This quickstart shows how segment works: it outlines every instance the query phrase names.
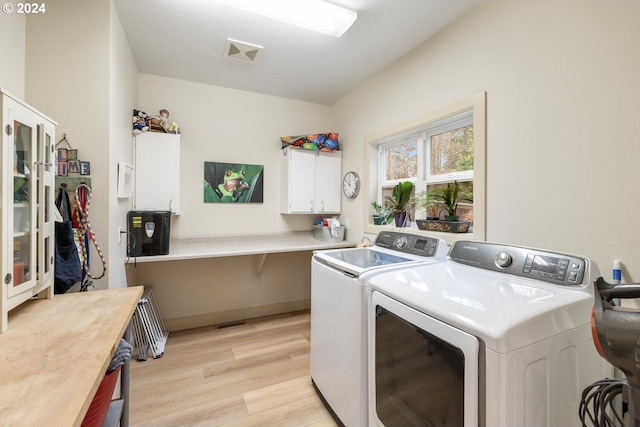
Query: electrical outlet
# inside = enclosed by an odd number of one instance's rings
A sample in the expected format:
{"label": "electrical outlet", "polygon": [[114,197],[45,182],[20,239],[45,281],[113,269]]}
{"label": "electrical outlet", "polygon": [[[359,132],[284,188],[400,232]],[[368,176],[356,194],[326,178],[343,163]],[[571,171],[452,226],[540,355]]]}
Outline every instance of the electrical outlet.
{"label": "electrical outlet", "polygon": [[345,229],[349,229],[350,225],[350,221],[349,219],[345,219],[345,222],[344,223]]}
{"label": "electrical outlet", "polygon": [[122,236],[123,232],[122,227],[118,227],[118,243],[120,244],[122,240]]}

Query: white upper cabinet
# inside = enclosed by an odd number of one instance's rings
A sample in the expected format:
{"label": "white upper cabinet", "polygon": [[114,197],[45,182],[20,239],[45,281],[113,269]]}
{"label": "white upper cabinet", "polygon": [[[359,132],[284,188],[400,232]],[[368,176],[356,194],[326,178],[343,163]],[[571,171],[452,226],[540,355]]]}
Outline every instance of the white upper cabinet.
{"label": "white upper cabinet", "polygon": [[157,132],[146,132],[135,136],[134,141],[134,172],[135,176],[134,205],[134,210],[149,210],[170,211],[175,215],[180,215],[180,134],[168,134]]}
{"label": "white upper cabinet", "polygon": [[281,171],[281,212],[291,214],[339,214],[341,210],[341,151],[317,151],[289,148],[282,160]]}

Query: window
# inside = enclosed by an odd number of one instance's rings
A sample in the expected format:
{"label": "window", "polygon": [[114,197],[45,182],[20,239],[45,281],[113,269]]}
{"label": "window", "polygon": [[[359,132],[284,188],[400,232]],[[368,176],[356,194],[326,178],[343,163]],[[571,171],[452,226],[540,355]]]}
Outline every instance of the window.
{"label": "window", "polygon": [[[471,231],[460,236],[453,236],[443,233],[439,236],[451,242],[457,238],[471,238],[484,240],[485,148],[485,93],[478,96],[417,119],[411,122],[366,138],[366,147],[368,156],[369,199],[367,209],[374,200],[381,204],[391,195],[394,186],[401,181],[410,181],[414,183],[413,208],[408,212],[414,228],[416,219],[435,218],[443,219],[446,213],[442,208],[426,203],[425,194],[458,183],[464,196],[458,205],[456,213],[461,219],[473,222]],[[365,231],[378,234],[381,226],[374,226],[368,209]]]}
{"label": "window", "polygon": [[[408,139],[392,140],[386,143],[381,143],[378,147],[378,152],[381,165],[380,171],[379,190],[377,199],[381,205],[392,195],[393,188],[399,181],[412,181],[415,185],[418,174],[418,170],[419,164],[418,157],[418,150],[419,142],[416,138],[412,137]],[[415,196],[415,188],[413,193]]]}

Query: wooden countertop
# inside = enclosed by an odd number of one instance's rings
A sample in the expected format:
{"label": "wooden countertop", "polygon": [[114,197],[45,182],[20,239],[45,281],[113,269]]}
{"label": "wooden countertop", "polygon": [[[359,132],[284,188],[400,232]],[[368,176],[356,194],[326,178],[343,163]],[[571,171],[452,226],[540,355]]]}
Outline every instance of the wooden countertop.
{"label": "wooden countertop", "polygon": [[205,237],[181,238],[172,239],[170,243],[169,254],[157,256],[129,257],[126,262],[131,264],[147,262],[172,261],[190,259],[249,255],[328,249],[337,248],[355,247],[356,243],[349,241],[332,241],[328,242],[315,239],[312,232],[293,232],[289,233],[278,233],[247,235],[229,235]]}
{"label": "wooden countertop", "polygon": [[107,369],[142,294],[143,286],[126,288],[57,295],[50,299],[30,300],[9,313],[9,329],[0,338],[0,424],[5,427],[12,426],[34,426],[61,427],[80,426],[96,391]]}

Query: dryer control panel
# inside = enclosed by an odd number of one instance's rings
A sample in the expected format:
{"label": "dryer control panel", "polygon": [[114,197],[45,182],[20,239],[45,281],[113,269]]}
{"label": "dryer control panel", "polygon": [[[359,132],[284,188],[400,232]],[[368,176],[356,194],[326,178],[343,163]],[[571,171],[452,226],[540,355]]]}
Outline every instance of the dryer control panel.
{"label": "dryer control panel", "polygon": [[588,266],[587,260],[582,257],[523,247],[473,241],[456,241],[449,251],[449,259],[464,264],[494,271],[532,278],[554,284],[568,286],[576,286],[588,284],[588,277],[586,270]]}
{"label": "dryer control panel", "polygon": [[375,241],[375,245],[409,254],[428,257],[432,257],[436,255],[440,243],[440,239],[424,236],[420,236],[408,233],[395,232],[391,231],[384,231],[379,233]]}

